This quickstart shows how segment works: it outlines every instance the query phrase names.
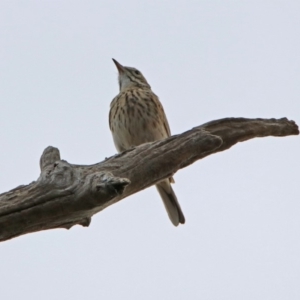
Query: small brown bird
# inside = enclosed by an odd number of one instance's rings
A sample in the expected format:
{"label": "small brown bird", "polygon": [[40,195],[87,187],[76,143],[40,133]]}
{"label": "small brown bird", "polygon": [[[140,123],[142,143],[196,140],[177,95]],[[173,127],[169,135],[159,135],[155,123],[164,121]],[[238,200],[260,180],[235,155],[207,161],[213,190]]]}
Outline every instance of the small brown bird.
{"label": "small brown bird", "polygon": [[[140,71],[134,68],[123,66],[113,59],[119,73],[118,77],[120,92],[113,100],[110,105],[109,124],[113,137],[114,143],[118,152],[120,152],[141,144],[167,138],[171,135],[169,125],[163,108],[157,96],[152,91],[150,86],[145,78]],[[174,182],[172,177],[158,183],[156,187],[162,199],[171,221],[175,226],[185,223],[185,219],[175,194],[171,186],[170,182]]]}

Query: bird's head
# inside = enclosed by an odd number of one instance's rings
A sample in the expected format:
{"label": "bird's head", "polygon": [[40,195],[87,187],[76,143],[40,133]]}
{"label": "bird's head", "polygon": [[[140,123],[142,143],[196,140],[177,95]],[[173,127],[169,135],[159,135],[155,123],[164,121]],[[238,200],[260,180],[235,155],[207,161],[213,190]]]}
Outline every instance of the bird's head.
{"label": "bird's head", "polygon": [[135,68],[123,66],[118,62],[114,59],[113,60],[118,70],[119,74],[118,78],[120,91],[132,86],[133,87],[137,86],[138,87],[145,87],[150,88],[150,86],[145,78],[141,72]]}

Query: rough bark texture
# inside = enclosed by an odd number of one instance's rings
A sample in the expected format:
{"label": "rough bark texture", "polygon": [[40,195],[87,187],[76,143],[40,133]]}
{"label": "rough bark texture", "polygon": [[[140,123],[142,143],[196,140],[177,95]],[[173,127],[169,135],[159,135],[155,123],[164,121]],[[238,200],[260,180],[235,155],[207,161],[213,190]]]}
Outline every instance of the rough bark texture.
{"label": "rough bark texture", "polygon": [[280,137],[300,134],[296,123],[285,119],[259,119],[227,118],[207,123],[179,135],[173,136],[165,140],[142,145],[109,158],[104,161],[91,166],[75,165],[60,159],[59,149],[53,147],[49,147],[45,149],[40,160],[41,173],[38,180],[28,185],[20,186],[6,193],[0,194],[0,241],[4,241],[27,233],[56,228],[70,228],[74,225],[79,224],[83,226],[89,226],[92,216],[96,213],[126,197],[150,186],[165,178],[169,177],[179,170],[206,156],[228,149],[236,143],[259,137],[273,136]]}

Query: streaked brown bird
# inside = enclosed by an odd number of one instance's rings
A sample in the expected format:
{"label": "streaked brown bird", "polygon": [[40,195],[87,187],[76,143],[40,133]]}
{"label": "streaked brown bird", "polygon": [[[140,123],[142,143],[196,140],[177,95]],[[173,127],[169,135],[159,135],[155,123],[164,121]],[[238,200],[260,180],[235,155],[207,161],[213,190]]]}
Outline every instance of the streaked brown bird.
{"label": "streaked brown bird", "polygon": [[[118,152],[120,152],[144,143],[165,139],[171,135],[169,125],[163,108],[158,98],[152,91],[150,86],[145,78],[140,71],[134,68],[123,66],[114,59],[113,60],[119,72],[118,80],[120,92],[112,101],[110,105],[109,124],[113,137],[114,143]],[[175,194],[170,183],[174,181],[172,177],[159,182],[156,186],[172,223],[176,226],[185,223],[185,219]]]}

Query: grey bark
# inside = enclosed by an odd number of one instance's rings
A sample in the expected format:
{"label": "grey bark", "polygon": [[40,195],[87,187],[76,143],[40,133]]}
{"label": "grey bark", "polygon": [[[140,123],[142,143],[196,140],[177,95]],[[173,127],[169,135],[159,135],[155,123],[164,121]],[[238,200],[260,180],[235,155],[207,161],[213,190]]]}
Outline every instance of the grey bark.
{"label": "grey bark", "polygon": [[179,170],[211,154],[226,150],[237,143],[258,137],[276,136],[280,137],[299,134],[298,126],[285,118],[279,119],[260,119],[224,118],[201,125],[179,135],[172,136],[168,139],[142,145],[111,157],[99,163],[88,166],[71,164],[64,160],[60,159],[59,149],[50,146],[45,149],[40,160],[41,173],[38,179],[28,185],[21,186],[0,195],[0,242],[25,234],[48,229],[61,228],[70,228],[75,225],[89,226],[92,216],[109,206],[172,175]]}

